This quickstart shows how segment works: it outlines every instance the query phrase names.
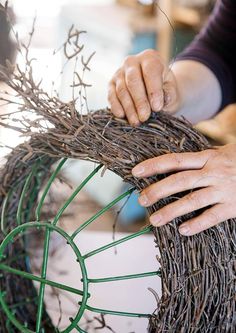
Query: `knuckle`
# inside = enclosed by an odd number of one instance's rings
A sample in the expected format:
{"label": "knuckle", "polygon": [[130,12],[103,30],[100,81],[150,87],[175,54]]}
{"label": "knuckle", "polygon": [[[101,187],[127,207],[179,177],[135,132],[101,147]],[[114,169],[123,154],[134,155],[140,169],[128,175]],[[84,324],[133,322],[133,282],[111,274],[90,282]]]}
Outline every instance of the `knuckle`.
{"label": "knuckle", "polygon": [[194,222],[195,227],[198,231],[198,232],[206,229],[207,224],[206,219],[202,216],[200,217],[202,218]]}
{"label": "knuckle", "polygon": [[188,186],[189,182],[189,176],[184,172],[180,172],[182,173],[178,173],[174,175],[175,177],[175,182],[178,184],[180,184],[185,187],[186,186]]}
{"label": "knuckle", "polygon": [[172,208],[168,206],[170,205],[166,206],[163,208],[159,210],[159,215],[162,216],[165,221],[168,222],[172,221],[176,216],[175,217],[175,212],[171,209]]}
{"label": "knuckle", "polygon": [[[142,67],[144,76],[148,76],[150,79],[150,77],[154,77],[156,76],[156,72],[159,72],[161,76],[163,69],[164,68],[162,63],[155,59],[148,59],[143,62]],[[155,68],[155,72],[154,70]]]}
{"label": "knuckle", "polygon": [[183,158],[180,154],[176,153],[171,153],[173,154],[169,155],[169,158],[173,161],[174,165],[179,166],[181,166],[183,162]]}
{"label": "knuckle", "polygon": [[151,185],[150,185],[146,188],[145,188],[143,192],[147,198],[150,203],[152,203],[156,201],[158,196],[157,189],[156,190],[156,185],[155,183]]}
{"label": "knuckle", "polygon": [[139,98],[135,100],[135,104],[137,109],[140,110],[148,109],[146,108],[149,106],[147,100],[144,98]]}
{"label": "knuckle", "polygon": [[148,189],[150,190],[147,190],[145,194],[148,200],[148,202],[153,203],[157,200],[156,198],[156,194],[154,190],[152,189]]}
{"label": "knuckle", "polygon": [[206,179],[210,177],[212,177],[213,174],[212,173],[209,169],[208,167],[204,167],[200,172],[201,179]]}
{"label": "knuckle", "polygon": [[116,82],[120,80],[121,80],[124,74],[123,73],[123,68],[119,68],[112,77],[111,81],[110,82],[114,84],[118,83]]}
{"label": "knuckle", "polygon": [[213,212],[208,212],[206,218],[209,226],[213,226],[217,224],[218,224],[219,220],[219,215],[218,217],[217,213]]}
{"label": "knuckle", "polygon": [[217,183],[222,179],[228,174],[227,168],[226,168],[222,165],[221,165],[217,168],[215,168],[215,163],[214,166],[206,165],[202,170],[200,174],[201,174],[201,179],[205,179],[209,181],[211,183]]}
{"label": "knuckle", "polygon": [[124,66],[128,67],[132,66],[135,61],[136,63],[136,56],[130,55],[132,56],[127,56],[124,61]]}
{"label": "knuckle", "polygon": [[148,163],[147,168],[151,173],[155,173],[157,170],[157,163],[156,158],[151,158],[153,159],[150,159]]}
{"label": "knuckle", "polygon": [[120,83],[117,83],[116,89],[117,95],[121,98],[125,97],[127,94],[127,90],[125,86],[122,82],[118,82]]}
{"label": "knuckle", "polygon": [[133,67],[129,67],[131,68],[127,69],[126,74],[126,79],[128,88],[129,86],[132,87],[136,86],[136,85],[139,81],[139,77],[137,69]]}
{"label": "knuckle", "polygon": [[127,106],[125,110],[127,115],[128,117],[129,115],[129,119],[132,121],[136,119],[136,113],[133,107],[131,106]]}
{"label": "knuckle", "polygon": [[187,201],[189,201],[191,206],[192,206],[194,210],[199,209],[197,208],[201,207],[201,200],[200,196],[195,193],[196,192],[192,192],[190,193],[189,193],[187,197]]}
{"label": "knuckle", "polygon": [[145,57],[150,57],[154,58],[153,57],[157,58],[157,57],[159,58],[160,57],[160,53],[157,51],[153,49],[147,49],[140,53],[140,56],[147,58]]}
{"label": "knuckle", "polygon": [[217,155],[218,157],[218,151],[214,149],[209,149],[205,150],[199,153],[201,154],[207,159],[207,163],[212,161],[212,159],[216,157]]}

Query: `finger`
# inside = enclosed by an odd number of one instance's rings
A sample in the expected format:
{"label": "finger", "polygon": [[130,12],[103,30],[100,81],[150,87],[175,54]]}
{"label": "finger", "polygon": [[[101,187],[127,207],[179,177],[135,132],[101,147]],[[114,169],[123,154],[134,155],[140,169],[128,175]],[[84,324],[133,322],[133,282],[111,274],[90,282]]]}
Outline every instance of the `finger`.
{"label": "finger", "polygon": [[172,111],[176,111],[177,107],[178,97],[177,93],[177,89],[173,82],[165,82],[163,86],[164,94],[164,102],[163,111],[167,111],[171,112]]}
{"label": "finger", "polygon": [[179,171],[189,169],[199,169],[203,167],[210,157],[215,156],[216,152],[213,150],[207,150],[200,152],[195,152],[175,153],[167,154],[153,158],[147,160],[140,163],[133,168],[132,172],[133,176],[138,177],[147,177],[152,176],[156,174],[162,174],[175,171]]}
{"label": "finger", "polygon": [[150,222],[155,226],[161,226],[166,224],[176,218],[187,214],[210,205],[213,205],[219,202],[219,193],[215,191],[213,187],[208,187],[210,188],[206,188],[196,191],[192,192],[170,204],[162,208],[158,211],[150,216]]}
{"label": "finger", "polygon": [[164,67],[158,58],[159,57],[152,57],[152,59],[148,58],[144,58],[141,64],[142,73],[146,88],[149,101],[153,111],[159,111],[163,109],[164,103],[163,81],[162,74],[163,76]]}
{"label": "finger", "polygon": [[120,79],[119,78],[116,82],[116,94],[119,100],[119,101],[123,108],[125,112],[127,118],[129,122],[132,126],[137,126],[140,124],[138,116],[136,112],[134,104],[132,99],[126,86],[124,78]]}
{"label": "finger", "polygon": [[126,85],[133,100],[137,111],[138,116],[140,121],[145,121],[150,117],[151,111],[150,105],[148,100],[144,83],[140,68],[139,66],[132,66],[134,67],[129,67],[125,72],[125,77]]}
{"label": "finger", "polygon": [[125,113],[122,106],[119,101],[116,94],[115,85],[116,84],[112,83],[109,85],[108,96],[108,100],[110,104],[111,108],[111,112],[117,117],[119,118],[123,118],[125,117]]}
{"label": "finger", "polygon": [[203,213],[197,217],[190,220],[182,224],[179,228],[179,232],[183,235],[189,236],[193,235],[210,228],[232,217],[236,214],[232,214],[231,209],[230,209],[223,204],[217,204],[207,210]]}
{"label": "finger", "polygon": [[201,170],[196,171],[186,171],[180,172],[176,174],[171,175],[164,179],[149,186],[142,191],[140,196],[138,200],[141,205],[146,207],[150,206],[161,199],[168,197],[174,194],[183,192],[187,190],[191,190],[197,188],[209,186],[211,178],[204,176]]}

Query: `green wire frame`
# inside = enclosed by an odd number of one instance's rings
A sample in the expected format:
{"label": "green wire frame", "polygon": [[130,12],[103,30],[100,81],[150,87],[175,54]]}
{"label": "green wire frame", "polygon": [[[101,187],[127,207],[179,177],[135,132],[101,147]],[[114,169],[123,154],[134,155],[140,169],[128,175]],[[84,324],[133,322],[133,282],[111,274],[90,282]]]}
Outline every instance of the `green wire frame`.
{"label": "green wire frame", "polygon": [[[102,167],[102,165],[97,166],[81,184],[76,189],[69,198],[59,210],[53,221],[40,221],[41,211],[46,196],[53,182],[67,160],[65,157],[59,162],[57,167],[50,177],[46,185],[35,211],[35,222],[27,222],[22,224],[23,206],[25,195],[29,187],[31,181],[37,170],[37,165],[35,165],[26,180],[19,201],[19,205],[17,211],[17,227],[7,234],[5,228],[5,218],[7,203],[13,193],[10,191],[5,198],[1,216],[1,230],[6,236],[0,245],[0,271],[8,272],[36,282],[40,283],[38,299],[38,307],[35,332],[42,333],[42,318],[44,303],[44,294],[46,285],[67,291],[77,295],[81,298],[78,311],[74,318],[69,318],[70,324],[67,328],[62,331],[57,330],[57,332],[64,333],[68,333],[75,328],[78,332],[87,333],[79,325],[80,320],[83,316],[85,309],[96,313],[117,315],[121,316],[150,318],[152,314],[134,313],[108,310],[92,307],[87,304],[90,297],[89,288],[90,284],[104,283],[108,282],[140,278],[157,275],[160,276],[160,271],[147,272],[143,273],[119,276],[103,278],[89,279],[86,266],[86,259],[110,248],[130,240],[130,239],[138,237],[151,231],[151,226],[147,227],[137,232],[105,245],[88,253],[82,255],[74,240],[77,235],[90,224],[120,201],[131,194],[135,190],[132,188],[119,196],[81,225],[71,236],[58,226],[57,223],[65,210],[81,190],[94,176]],[[45,233],[42,268],[40,277],[34,275],[30,273],[16,269],[6,265],[2,262],[5,258],[4,251],[10,242],[14,242],[14,238],[19,235],[32,228],[45,229]],[[81,269],[83,290],[79,290],[66,285],[57,283],[46,279],[49,253],[49,248],[51,232],[57,232],[63,237],[74,252]],[[10,307],[6,304],[5,299],[6,292],[0,289],[0,303],[7,316],[11,323],[23,333],[35,333],[27,328],[27,323],[21,324],[16,318]]]}

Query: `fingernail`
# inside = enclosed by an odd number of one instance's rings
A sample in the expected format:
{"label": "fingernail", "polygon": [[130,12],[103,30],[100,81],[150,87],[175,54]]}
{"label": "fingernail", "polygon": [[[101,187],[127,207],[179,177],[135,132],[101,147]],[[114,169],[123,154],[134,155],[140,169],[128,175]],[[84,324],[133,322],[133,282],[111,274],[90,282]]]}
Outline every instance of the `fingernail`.
{"label": "fingernail", "polygon": [[153,214],[150,218],[150,223],[154,225],[154,226],[158,226],[160,224],[161,220],[161,219],[160,215],[156,214],[154,216]]}
{"label": "fingernail", "polygon": [[161,96],[157,96],[159,97],[153,97],[152,104],[151,102],[153,110],[154,111],[160,111],[163,107],[163,97]]}
{"label": "fingernail", "polygon": [[144,172],[144,167],[140,166],[135,166],[132,170],[132,172],[133,176],[137,177],[142,175]]}
{"label": "fingernail", "polygon": [[140,112],[139,110],[139,117],[140,121],[144,122],[145,121],[147,120],[149,112],[145,110],[141,110]]}
{"label": "fingernail", "polygon": [[147,206],[148,204],[148,199],[146,195],[141,195],[138,200],[141,205],[143,206]]}
{"label": "fingernail", "polygon": [[131,119],[131,121],[130,122],[133,127],[137,127],[141,124],[140,123],[137,119]]}
{"label": "fingernail", "polygon": [[179,231],[182,235],[189,235],[191,231],[190,226],[189,228],[186,224],[185,226],[180,226]]}

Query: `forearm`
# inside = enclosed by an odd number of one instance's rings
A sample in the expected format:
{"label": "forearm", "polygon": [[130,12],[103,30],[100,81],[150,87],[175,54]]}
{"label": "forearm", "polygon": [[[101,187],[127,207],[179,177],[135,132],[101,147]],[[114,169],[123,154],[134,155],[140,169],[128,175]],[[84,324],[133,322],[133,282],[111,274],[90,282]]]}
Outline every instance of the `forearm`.
{"label": "forearm", "polygon": [[177,87],[179,95],[179,104],[177,108],[176,116],[182,115],[194,124],[202,120],[213,117],[220,108],[222,96],[220,85],[217,79],[211,70],[199,62],[190,60],[180,60],[182,61],[177,61],[170,66],[175,76],[177,83]]}

